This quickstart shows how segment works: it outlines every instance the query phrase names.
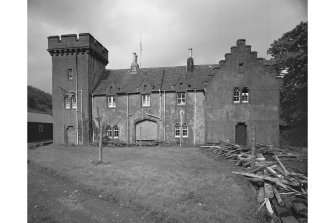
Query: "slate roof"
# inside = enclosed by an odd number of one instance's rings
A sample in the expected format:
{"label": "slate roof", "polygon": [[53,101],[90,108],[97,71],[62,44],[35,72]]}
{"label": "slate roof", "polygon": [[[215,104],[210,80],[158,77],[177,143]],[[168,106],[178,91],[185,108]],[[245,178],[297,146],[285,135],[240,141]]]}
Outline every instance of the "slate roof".
{"label": "slate roof", "polygon": [[28,112],[28,122],[32,122],[47,123],[53,123],[53,118],[52,116],[48,114],[40,113]]}
{"label": "slate roof", "polygon": [[106,70],[104,77],[93,92],[93,95],[112,95],[124,93],[148,93],[154,91],[172,91],[203,90],[207,84],[217,71],[219,64],[210,64],[206,65],[194,65],[194,68],[192,72],[186,72],[186,66],[166,67],[145,68],[141,68],[134,74],[131,73],[129,69]]}

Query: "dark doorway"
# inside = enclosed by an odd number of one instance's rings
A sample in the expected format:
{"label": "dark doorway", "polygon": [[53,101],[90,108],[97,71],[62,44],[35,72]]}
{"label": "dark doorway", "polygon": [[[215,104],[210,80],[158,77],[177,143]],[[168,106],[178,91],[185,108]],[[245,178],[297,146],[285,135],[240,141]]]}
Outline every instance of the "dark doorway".
{"label": "dark doorway", "polygon": [[66,130],[66,134],[67,132],[66,137],[67,137],[66,140],[67,144],[70,145],[75,145],[76,143],[76,132],[74,127],[72,126],[68,126]]}
{"label": "dark doorway", "polygon": [[138,140],[145,141],[153,141],[157,140],[157,123],[153,121],[149,120],[144,120],[138,123],[137,122],[135,132],[136,130],[136,141],[140,141]]}
{"label": "dark doorway", "polygon": [[247,125],[246,127],[245,123],[239,123],[236,125],[235,134],[235,143],[241,145],[246,145],[247,139]]}

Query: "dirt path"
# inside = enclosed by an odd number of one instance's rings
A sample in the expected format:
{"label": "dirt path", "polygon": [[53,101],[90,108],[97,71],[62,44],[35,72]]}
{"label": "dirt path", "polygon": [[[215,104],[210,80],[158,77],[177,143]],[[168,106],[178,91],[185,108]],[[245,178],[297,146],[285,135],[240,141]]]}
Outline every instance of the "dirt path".
{"label": "dirt path", "polygon": [[131,209],[112,203],[108,202],[79,190],[69,183],[58,177],[49,175],[39,168],[29,163],[28,168],[28,222],[52,222],[73,223],[78,222],[82,223],[91,222],[107,223],[112,222],[154,222]]}

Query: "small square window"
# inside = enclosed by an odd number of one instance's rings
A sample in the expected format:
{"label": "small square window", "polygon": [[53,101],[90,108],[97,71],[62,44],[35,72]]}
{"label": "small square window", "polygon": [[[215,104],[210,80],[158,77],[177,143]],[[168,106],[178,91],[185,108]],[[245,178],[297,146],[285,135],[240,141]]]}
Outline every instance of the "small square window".
{"label": "small square window", "polygon": [[73,80],[73,76],[72,69],[68,69],[68,80]]}
{"label": "small square window", "polygon": [[186,93],[184,92],[180,92],[182,93],[177,93],[177,104],[180,105],[185,105],[186,101]]}
{"label": "small square window", "polygon": [[116,97],[113,96],[109,96],[107,99],[108,103],[108,108],[116,108]]}
{"label": "small square window", "polygon": [[142,95],[142,107],[150,107],[150,95],[148,94],[144,94],[146,95]]}
{"label": "small square window", "polygon": [[43,125],[38,125],[38,132],[41,133],[43,132]]}

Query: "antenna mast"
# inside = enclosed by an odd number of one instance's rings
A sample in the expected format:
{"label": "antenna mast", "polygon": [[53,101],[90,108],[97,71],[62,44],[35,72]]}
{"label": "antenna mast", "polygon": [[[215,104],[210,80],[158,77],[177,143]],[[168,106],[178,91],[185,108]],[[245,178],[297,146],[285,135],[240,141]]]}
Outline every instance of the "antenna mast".
{"label": "antenna mast", "polygon": [[141,35],[141,31],[140,33],[140,66],[142,69],[142,44]]}

